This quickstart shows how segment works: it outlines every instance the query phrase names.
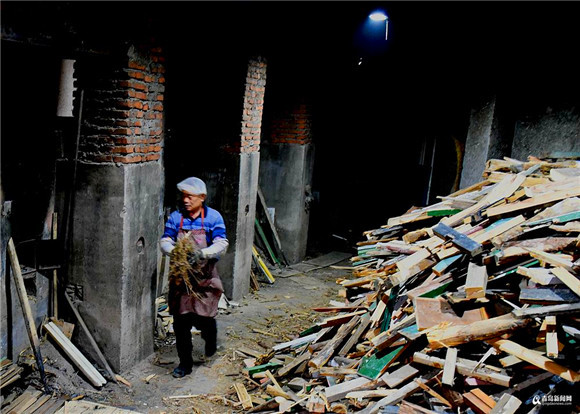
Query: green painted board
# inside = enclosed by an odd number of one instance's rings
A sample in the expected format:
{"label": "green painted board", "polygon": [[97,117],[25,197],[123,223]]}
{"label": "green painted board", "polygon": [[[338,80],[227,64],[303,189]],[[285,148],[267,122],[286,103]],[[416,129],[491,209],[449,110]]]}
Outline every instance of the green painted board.
{"label": "green painted board", "polygon": [[450,216],[458,213],[462,211],[461,209],[443,209],[441,210],[432,210],[427,212],[427,215],[431,217]]}
{"label": "green painted board", "polygon": [[378,378],[378,377],[387,365],[391,364],[394,360],[400,353],[404,347],[404,345],[401,345],[390,352],[386,354],[381,358],[377,358],[377,352],[369,357],[364,356],[361,361],[358,371],[358,374],[365,377],[373,380]]}
{"label": "green painted board", "polygon": [[419,297],[432,298],[438,297],[446,291],[451,282],[442,285],[432,290],[419,295]]}
{"label": "green painted board", "polygon": [[462,254],[458,254],[458,255],[451,256],[442,260],[435,266],[434,266],[432,270],[437,272],[442,273],[450,266],[458,260],[463,256]]}
{"label": "green painted board", "polygon": [[303,337],[311,334],[319,332],[322,328],[318,325],[315,325],[303,331],[299,334],[299,337]]}
{"label": "green painted board", "polygon": [[282,365],[283,364],[270,362],[269,363],[252,367],[243,368],[244,371],[247,371],[250,376],[254,375],[256,373],[262,372],[268,370],[281,367]]}
{"label": "green painted board", "polygon": [[571,221],[578,220],[580,219],[580,211],[576,211],[570,213],[558,216],[551,217],[543,219],[528,223],[523,223],[522,226],[533,226],[552,222],[557,224],[564,223]]}

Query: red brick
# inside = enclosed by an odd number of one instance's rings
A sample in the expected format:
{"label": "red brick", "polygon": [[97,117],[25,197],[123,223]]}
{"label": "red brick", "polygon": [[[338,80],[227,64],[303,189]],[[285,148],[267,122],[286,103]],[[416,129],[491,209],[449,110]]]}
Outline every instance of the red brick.
{"label": "red brick", "polygon": [[142,92],[135,92],[135,93],[134,97],[138,99],[145,100],[147,100],[148,97],[146,93]]}
{"label": "red brick", "polygon": [[131,155],[127,155],[125,156],[115,156],[113,157],[113,161],[119,163],[133,163],[140,162],[142,161],[142,157],[141,155],[137,155],[129,156]]}
{"label": "red brick", "polygon": [[152,77],[148,75],[147,74],[144,78],[144,81],[148,83],[150,83],[154,81],[155,79]]}
{"label": "red brick", "polygon": [[145,114],[141,111],[137,111],[135,114],[135,117],[138,118],[143,118],[143,114]]}
{"label": "red brick", "polygon": [[130,146],[114,147],[111,152],[117,154],[130,154],[135,152],[135,146],[133,145]]}
{"label": "red brick", "polygon": [[156,104],[153,106],[153,110],[158,111],[163,111],[163,105],[161,104]]}
{"label": "red brick", "polygon": [[146,119],[155,119],[155,114],[151,112],[148,112],[145,116]]}
{"label": "red brick", "polygon": [[157,96],[157,101],[164,101],[164,95],[160,95],[162,94],[158,95]]}
{"label": "red brick", "polygon": [[161,77],[158,79],[158,83],[163,84],[165,83],[165,78],[163,77]]}
{"label": "red brick", "polygon": [[149,154],[145,157],[146,161],[152,161],[159,160],[161,156],[160,154]]}
{"label": "red brick", "polygon": [[115,121],[114,125],[122,127],[126,127],[130,126],[129,123],[130,125],[129,121],[123,120],[118,120],[120,121]]}
{"label": "red brick", "polygon": [[112,130],[112,134],[117,135],[131,135],[132,133],[131,129],[127,128],[118,128],[113,131]]}
{"label": "red brick", "polygon": [[142,122],[140,120],[136,120],[132,122],[132,126],[139,127],[143,126],[142,125]]}
{"label": "red brick", "polygon": [[145,70],[146,68],[145,66],[141,65],[134,61],[129,61],[128,66],[130,67],[128,68],[140,70]]}
{"label": "red brick", "polygon": [[129,71],[128,74],[129,77],[142,80],[146,78],[146,75],[142,74],[144,73],[133,71]]}
{"label": "red brick", "polygon": [[163,114],[159,113],[157,113],[156,115],[155,113],[155,118],[158,119],[163,119]]}

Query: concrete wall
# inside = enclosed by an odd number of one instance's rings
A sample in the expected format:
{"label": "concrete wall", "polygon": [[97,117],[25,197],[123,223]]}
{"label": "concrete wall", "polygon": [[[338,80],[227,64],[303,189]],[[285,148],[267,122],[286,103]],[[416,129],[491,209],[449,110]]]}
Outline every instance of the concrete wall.
{"label": "concrete wall", "polygon": [[[114,370],[121,373],[153,352],[153,312],[156,286],[158,225],[161,220],[159,205],[161,189],[161,167],[158,162],[138,165],[109,165],[79,164],[78,169],[78,183],[73,214],[74,225],[72,239],[73,247],[69,261],[69,282],[82,287],[83,299],[79,304],[79,310],[96,341]],[[81,339],[85,352],[92,354],[91,347]]]}
{"label": "concrete wall", "polygon": [[548,107],[544,113],[536,114],[530,114],[516,122],[513,143],[511,153],[511,157],[525,161],[529,155],[540,156],[553,152],[580,152],[580,107],[569,107],[555,110]]}
{"label": "concrete wall", "polygon": [[494,158],[501,157],[508,154],[502,154],[500,142],[502,138],[499,134],[496,106],[496,97],[484,99],[477,107],[473,108],[471,113],[469,127],[466,140],[462,171],[461,175],[460,188],[464,188],[469,186],[482,180],[482,174],[484,170],[486,161],[490,158]]}
{"label": "concrete wall", "polygon": [[260,163],[260,186],[264,194],[267,206],[275,208],[275,225],[280,237],[284,252],[290,263],[296,263],[302,261],[306,254],[309,217],[309,211],[307,203],[308,191],[312,181],[314,146],[310,143],[299,145],[286,143],[262,144],[262,153]]}

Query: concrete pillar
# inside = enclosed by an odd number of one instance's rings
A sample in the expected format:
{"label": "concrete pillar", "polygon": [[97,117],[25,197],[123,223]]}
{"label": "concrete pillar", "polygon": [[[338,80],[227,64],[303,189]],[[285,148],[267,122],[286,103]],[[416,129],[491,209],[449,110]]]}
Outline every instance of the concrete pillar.
{"label": "concrete pillar", "polygon": [[[109,363],[115,371],[122,372],[153,353],[154,306],[159,232],[162,219],[163,169],[161,162],[163,127],[163,108],[164,76],[163,57],[159,49],[141,50],[131,47],[123,56],[79,60],[77,64],[79,87],[83,94],[78,162],[72,172],[75,178],[74,195],[70,216],[68,284],[81,293],[80,312]],[[81,337],[84,352],[92,355],[92,348]],[[61,169],[70,174],[70,167]]]}
{"label": "concrete pillar", "polygon": [[304,259],[307,247],[307,239],[310,213],[309,206],[311,198],[311,191],[314,155],[314,146],[311,139],[311,125],[309,107],[304,104],[300,104],[283,111],[273,122],[271,136],[268,144],[262,144],[262,149],[260,163],[260,184],[268,207],[275,209],[275,225],[281,239],[282,247],[287,258],[290,263],[297,263]]}
{"label": "concrete pillar", "polygon": [[556,110],[549,107],[542,113],[529,114],[516,122],[514,137],[511,154],[512,157],[525,162],[530,155],[539,157],[556,152],[570,153],[571,152],[580,152],[580,107],[570,107],[561,108]]}
{"label": "concrete pillar", "polygon": [[463,165],[460,184],[460,188],[464,188],[482,180],[482,174],[485,168],[486,161],[491,158],[500,158],[510,155],[511,138],[511,134],[507,126],[500,122],[500,118],[496,99],[495,97],[487,97],[472,109],[465,147],[465,152],[463,160]]}
{"label": "concrete pillar", "polygon": [[260,156],[260,140],[266,78],[266,62],[260,58],[249,60],[244,95],[240,141],[226,148],[226,152],[222,155],[227,173],[208,175],[208,187],[218,188],[221,193],[214,198],[210,189],[207,198],[219,200],[218,209],[223,212],[230,246],[228,252],[217,264],[224,286],[226,296],[237,301],[249,292],[255,217]]}

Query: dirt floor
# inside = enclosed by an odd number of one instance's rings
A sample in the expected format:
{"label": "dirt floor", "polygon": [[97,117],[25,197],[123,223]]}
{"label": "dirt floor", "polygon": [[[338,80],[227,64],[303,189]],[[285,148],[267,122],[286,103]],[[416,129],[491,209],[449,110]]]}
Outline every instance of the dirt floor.
{"label": "dirt floor", "polygon": [[[229,306],[227,310],[221,310],[217,317],[218,329],[218,353],[207,361],[202,361],[203,341],[198,334],[194,334],[194,359],[199,361],[190,375],[180,379],[173,378],[171,373],[178,362],[174,344],[174,336],[170,334],[165,340],[155,339],[155,353],[127,372],[122,373],[123,378],[130,382],[131,386],[109,382],[99,390],[91,386],[73,366],[49,343],[42,343],[42,352],[47,361],[45,365],[50,386],[62,394],[87,400],[144,413],[220,413],[241,412],[240,408],[230,405],[237,400],[232,384],[242,380],[243,357],[234,351],[243,346],[266,354],[275,344],[291,340],[300,332],[311,326],[322,317],[310,309],[319,306],[327,306],[331,300],[339,300],[336,279],[349,276],[349,271],[327,267],[284,278],[278,277],[273,285],[260,283],[260,290],[247,295],[234,306]],[[37,372],[28,376],[40,386]],[[344,266],[349,264],[348,260],[335,264]]]}

